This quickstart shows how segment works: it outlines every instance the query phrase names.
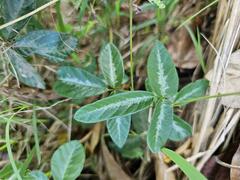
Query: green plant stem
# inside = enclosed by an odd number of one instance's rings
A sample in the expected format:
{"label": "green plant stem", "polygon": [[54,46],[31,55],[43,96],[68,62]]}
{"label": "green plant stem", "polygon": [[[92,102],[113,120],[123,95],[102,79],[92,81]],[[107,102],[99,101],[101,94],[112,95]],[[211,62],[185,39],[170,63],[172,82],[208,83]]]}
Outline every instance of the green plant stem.
{"label": "green plant stem", "polygon": [[130,66],[131,82],[131,90],[134,90],[134,69],[133,54],[133,7],[132,0],[129,0],[129,14],[130,18],[129,16],[130,19],[129,23],[130,27],[129,29],[130,33]]}
{"label": "green plant stem", "polygon": [[161,16],[160,9],[158,9],[156,10],[157,24],[157,35],[158,39],[160,39],[161,33],[161,26],[162,28],[161,24],[162,20],[161,21]]}
{"label": "green plant stem", "polygon": [[187,101],[184,101],[180,103],[173,103],[175,104],[172,106],[177,107],[181,106],[181,104],[186,104],[202,100],[210,99],[214,98],[223,97],[230,96],[234,96],[238,95],[239,97],[240,93],[240,92],[232,92],[234,93],[229,93],[219,94],[208,96],[203,96],[196,98],[191,99]]}
{"label": "green plant stem", "polygon": [[111,26],[109,29],[109,42],[112,43],[113,43],[113,32]]}
{"label": "green plant stem", "polygon": [[10,133],[10,129],[11,119],[12,119],[14,115],[10,117],[7,121],[5,132],[5,138],[7,149],[9,159],[13,170],[18,180],[22,180],[22,179],[15,163],[13,155],[11,148]]}

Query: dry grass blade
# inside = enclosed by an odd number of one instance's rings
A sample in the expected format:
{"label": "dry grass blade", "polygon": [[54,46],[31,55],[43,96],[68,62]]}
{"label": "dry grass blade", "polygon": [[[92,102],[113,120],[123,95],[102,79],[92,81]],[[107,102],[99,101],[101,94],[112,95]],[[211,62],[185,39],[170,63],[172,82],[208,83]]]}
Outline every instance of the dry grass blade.
{"label": "dry grass blade", "polygon": [[[222,80],[224,79],[224,75],[226,71],[226,68],[229,62],[229,58],[234,48],[237,44],[235,43],[238,42],[240,33],[238,28],[240,25],[240,16],[239,12],[240,6],[240,1],[236,0],[233,0],[226,5],[226,1],[219,1],[219,11],[227,5],[230,6],[225,13],[219,16],[223,19],[216,21],[222,25],[216,24],[218,28],[218,35],[220,36],[214,37],[216,41],[214,44],[217,45],[218,53],[219,55],[215,58],[213,68],[213,75],[211,81],[211,85],[209,92],[210,95],[218,93],[220,89]],[[239,114],[232,110],[228,110],[228,112],[222,116],[222,121],[218,121],[219,114],[215,113],[221,113],[221,111],[216,111],[216,109],[221,108],[221,104],[220,104],[218,99],[212,99],[207,102],[207,107],[205,104],[205,111],[200,117],[202,123],[196,128],[200,133],[199,137],[194,147],[194,155],[203,150],[211,150],[209,154],[208,152],[198,164],[198,168],[201,169],[211,155],[221,146],[225,139],[228,135],[232,127],[234,127],[238,121]],[[209,135],[206,133],[209,126],[213,126],[214,124],[216,127],[213,133]],[[209,139],[213,139],[211,142],[206,141]],[[208,138],[211,136],[216,138]],[[226,18],[225,14],[229,15]],[[219,29],[223,30],[219,32]],[[210,58],[209,61],[213,61]],[[218,14],[224,12],[219,12]],[[211,55],[208,57],[212,57]],[[219,27],[222,26],[222,28]]]}
{"label": "dry grass blade", "polygon": [[97,125],[96,123],[92,129],[92,132],[90,142],[89,149],[90,147],[90,152],[93,153],[95,149],[99,142],[101,134],[101,128],[103,126],[99,123],[97,123]]}

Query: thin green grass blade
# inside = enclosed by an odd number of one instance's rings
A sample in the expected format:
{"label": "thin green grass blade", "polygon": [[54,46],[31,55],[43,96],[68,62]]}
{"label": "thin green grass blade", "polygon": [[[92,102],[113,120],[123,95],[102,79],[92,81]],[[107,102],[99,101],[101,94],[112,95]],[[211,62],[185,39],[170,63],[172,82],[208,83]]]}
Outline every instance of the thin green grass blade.
{"label": "thin green grass blade", "polygon": [[163,147],[161,151],[170,158],[173,162],[179,166],[179,167],[185,174],[190,180],[207,180],[207,178],[202,174],[193,166],[182,157],[173,151],[169,149]]}

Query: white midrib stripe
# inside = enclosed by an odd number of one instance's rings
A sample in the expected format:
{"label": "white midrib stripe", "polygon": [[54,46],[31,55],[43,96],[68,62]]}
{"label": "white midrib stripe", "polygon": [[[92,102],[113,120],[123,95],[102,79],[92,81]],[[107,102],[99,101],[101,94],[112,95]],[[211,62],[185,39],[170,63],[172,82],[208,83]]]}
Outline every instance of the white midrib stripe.
{"label": "white midrib stripe", "polygon": [[96,88],[103,88],[103,87],[99,85],[94,83],[90,83],[85,81],[85,82],[80,81],[76,78],[66,78],[65,76],[62,80],[62,78],[58,79],[60,80],[67,84],[72,83],[74,84],[72,85],[79,85],[91,87]]}
{"label": "white midrib stripe", "polygon": [[161,94],[165,94],[166,90],[167,88],[168,90],[168,86],[166,82],[166,76],[165,78],[163,71],[164,73],[164,68],[162,62],[161,63],[161,58],[159,50],[157,50],[157,59],[160,59],[159,64],[159,70],[161,70],[157,72],[159,72],[158,74],[160,75],[157,77],[160,77],[158,82],[157,82],[161,88]]}
{"label": "white midrib stripe", "polygon": [[121,124],[120,122],[119,124],[120,118],[117,118],[117,124],[118,138],[119,142],[121,139],[121,132],[120,134],[121,130],[121,126],[120,128]]}
{"label": "white midrib stripe", "polygon": [[[152,99],[153,97],[137,97],[139,98],[135,98],[131,101],[126,101],[122,102],[122,101],[119,102],[114,104],[114,106],[114,108],[122,106],[128,105],[128,106],[136,103],[137,102],[141,102],[149,100],[150,98]],[[107,104],[109,105],[105,105],[103,108],[99,108],[89,112],[89,113],[93,113],[99,110],[100,109],[110,109],[108,108],[113,107],[113,106],[112,104]],[[131,104],[128,102],[132,102]]]}
{"label": "white midrib stripe", "polygon": [[70,158],[68,158],[64,168],[63,177],[64,180],[65,174],[68,168],[68,164],[70,164],[72,158],[71,158],[74,153],[75,149],[74,147],[71,152],[71,154]]}
{"label": "white midrib stripe", "polygon": [[109,67],[110,69],[109,68],[110,74],[110,80],[114,83],[116,81],[115,72],[114,74],[115,70],[114,65],[112,57],[112,55],[111,51],[112,53],[111,48],[109,45],[109,50],[108,51],[110,59],[109,65],[111,66]]}

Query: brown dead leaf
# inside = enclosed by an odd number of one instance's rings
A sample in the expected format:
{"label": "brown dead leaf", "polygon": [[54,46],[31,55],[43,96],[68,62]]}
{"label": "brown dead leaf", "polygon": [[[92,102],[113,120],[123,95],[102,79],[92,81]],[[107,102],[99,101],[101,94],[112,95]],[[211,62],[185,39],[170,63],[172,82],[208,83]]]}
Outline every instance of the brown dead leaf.
{"label": "brown dead leaf", "polygon": [[240,145],[239,146],[237,150],[232,159],[231,165],[234,166],[235,166],[239,167],[239,168],[231,168],[230,172],[230,176],[231,180],[239,180],[240,176]]}
{"label": "brown dead leaf", "polygon": [[102,148],[103,158],[104,160],[106,169],[111,180],[131,180],[131,178],[126,174],[115,160],[111,153],[109,151],[104,141],[103,140],[101,144]]}
{"label": "brown dead leaf", "polygon": [[191,39],[186,29],[182,28],[172,34],[171,35],[170,43],[168,47],[168,49],[170,53],[171,54],[175,64],[178,68],[187,69],[192,69],[196,67],[199,63],[198,59],[196,55],[194,47]]}
{"label": "brown dead leaf", "polygon": [[99,142],[101,134],[101,123],[96,123],[98,124],[95,124],[92,130],[92,132],[89,148],[91,153],[93,153],[95,149]]}
{"label": "brown dead leaf", "polygon": [[[227,69],[226,67],[225,75],[223,75],[222,81],[220,87],[220,92],[223,93],[227,93],[240,92],[240,88],[239,84],[240,80],[240,50],[238,50],[231,54],[229,63]],[[228,107],[235,108],[240,108],[240,96],[230,96],[226,97],[223,97],[221,101],[222,104]]]}

